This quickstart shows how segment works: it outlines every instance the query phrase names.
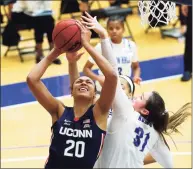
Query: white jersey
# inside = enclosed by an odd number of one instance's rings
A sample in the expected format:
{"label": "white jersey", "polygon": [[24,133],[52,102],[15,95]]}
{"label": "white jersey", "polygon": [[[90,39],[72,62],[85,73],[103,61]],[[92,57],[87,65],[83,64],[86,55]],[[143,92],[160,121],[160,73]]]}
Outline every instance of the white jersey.
{"label": "white jersey", "polygon": [[[154,159],[163,166],[167,168],[172,168],[172,159],[171,154],[168,148],[165,144],[162,138],[153,127],[154,126],[148,124],[144,118],[137,112],[135,112],[131,102],[123,91],[121,86],[120,81],[118,81],[117,88],[115,96],[113,103],[113,111],[112,116],[109,117],[107,125],[107,131],[106,136],[104,142],[104,146],[100,156],[95,165],[94,168],[143,168],[143,161],[146,155],[150,152]],[[107,53],[109,61],[112,65],[116,65],[114,59],[110,60],[111,55]],[[103,50],[107,48],[104,48],[109,46],[107,42],[106,46],[103,46]]]}
{"label": "white jersey", "polygon": [[[137,49],[135,42],[131,41],[132,40],[128,40],[124,38],[123,38],[121,43],[120,44],[116,44],[111,41],[112,51],[117,60],[118,66],[118,70],[119,74],[126,75],[130,77],[132,73],[131,64],[134,62],[138,62]],[[98,43],[95,48],[99,53],[102,53],[101,47],[101,43]],[[99,91],[100,92],[102,88],[98,82],[96,82],[97,91]],[[95,64],[95,62],[92,57],[89,57],[89,61],[93,64]],[[99,69],[98,74],[102,75],[102,73]]]}
{"label": "white jersey", "polygon": [[[135,42],[131,41],[132,40],[128,40],[124,38],[123,38],[121,43],[120,44],[116,44],[111,41],[112,49],[114,51],[112,51],[114,55],[117,59],[118,67],[119,74],[130,76],[132,72],[131,67],[132,62],[138,62],[137,49]],[[98,43],[95,48],[99,53],[102,53],[101,48],[101,43]],[[89,61],[94,64],[96,64],[95,63],[92,57],[89,57]],[[102,73],[99,69],[99,74],[103,74]]]}
{"label": "white jersey", "polygon": [[33,15],[46,11],[52,11],[52,2],[50,1],[43,1],[41,0],[37,1],[39,0],[34,1],[25,0],[21,1],[16,1],[13,5],[12,12],[23,12],[28,15]]}
{"label": "white jersey", "polygon": [[[94,168],[143,168],[143,161],[146,155],[150,152],[157,162],[164,167],[168,168],[172,168],[172,159],[171,154],[168,148],[165,144],[162,138],[153,127],[152,125],[148,125],[146,121],[139,113],[134,111],[131,104],[132,102],[126,98],[121,97],[119,102],[125,102],[124,107],[116,109],[114,108],[112,115],[109,115],[107,126],[107,131],[102,152],[99,158],[96,163]],[[127,99],[127,104],[125,100],[123,99]]]}

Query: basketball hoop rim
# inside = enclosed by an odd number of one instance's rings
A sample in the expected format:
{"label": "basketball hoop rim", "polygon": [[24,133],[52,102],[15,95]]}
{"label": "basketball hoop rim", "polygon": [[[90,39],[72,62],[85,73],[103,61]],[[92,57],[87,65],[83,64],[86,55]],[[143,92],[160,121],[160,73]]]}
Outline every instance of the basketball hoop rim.
{"label": "basketball hoop rim", "polygon": [[[192,0],[159,0],[162,1],[168,1],[173,2],[177,4],[185,5],[192,6]],[[149,1],[147,0],[137,0],[140,1]]]}

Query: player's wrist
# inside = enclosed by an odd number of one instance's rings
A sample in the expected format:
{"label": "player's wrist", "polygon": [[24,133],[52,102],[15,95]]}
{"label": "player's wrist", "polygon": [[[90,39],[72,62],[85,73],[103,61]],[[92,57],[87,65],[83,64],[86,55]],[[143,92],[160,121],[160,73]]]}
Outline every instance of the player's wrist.
{"label": "player's wrist", "polygon": [[101,43],[105,43],[110,41],[109,37],[101,39]]}
{"label": "player's wrist", "polygon": [[61,53],[61,51],[59,49],[55,48],[53,48],[50,53],[46,58],[49,62],[53,62]]}
{"label": "player's wrist", "polygon": [[84,47],[87,48],[91,45],[90,44],[88,41],[83,41],[81,42]]}
{"label": "player's wrist", "polygon": [[102,27],[101,26],[99,30],[98,28],[98,34],[101,39],[107,38],[108,36],[108,35],[107,31]]}
{"label": "player's wrist", "polygon": [[72,62],[72,60],[68,60],[68,64],[69,66],[73,66],[77,64],[77,60],[73,60]]}
{"label": "player's wrist", "polygon": [[106,31],[102,31],[104,32],[99,33],[99,37],[102,39],[104,39],[108,38],[108,33]]}

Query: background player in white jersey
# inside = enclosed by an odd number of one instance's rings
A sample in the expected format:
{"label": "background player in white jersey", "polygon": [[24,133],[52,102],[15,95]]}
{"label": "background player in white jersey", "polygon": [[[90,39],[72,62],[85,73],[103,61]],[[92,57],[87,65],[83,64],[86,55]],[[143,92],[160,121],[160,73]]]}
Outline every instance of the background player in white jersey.
{"label": "background player in white jersey", "polygon": [[[137,52],[137,48],[135,42],[123,38],[124,30],[124,18],[116,15],[117,16],[112,16],[108,19],[107,24],[107,28],[108,34],[110,37],[110,41],[115,58],[116,57],[118,64],[118,68],[119,74],[124,75],[131,77],[131,76],[133,72],[133,81],[136,83],[140,83],[141,80],[140,75],[140,68],[138,60]],[[96,81],[96,83],[97,91],[100,92],[101,90],[101,86],[100,84],[104,77],[99,69],[98,74],[101,76],[98,76],[92,72],[91,68],[93,67],[95,63],[91,56],[89,58],[85,65],[83,70],[84,74]],[[95,48],[100,54],[101,52],[101,43],[98,43]]]}
{"label": "background player in white jersey", "polygon": [[[135,91],[135,85],[132,79],[129,77],[125,75],[119,75],[119,77],[122,88],[127,96],[129,98],[127,99],[132,99],[134,95]],[[113,111],[114,110],[110,109],[109,114],[107,121],[107,126],[108,126],[111,120]],[[103,85],[103,83],[101,80],[101,84]],[[151,160],[148,160],[148,164],[149,162]]]}
{"label": "background player in white jersey", "polygon": [[128,98],[132,99],[134,95],[135,91],[135,85],[133,81],[129,76],[123,75],[119,75],[119,77],[121,84],[122,88],[127,96],[128,96]]}
{"label": "background player in white jersey", "polygon": [[[112,117],[107,129],[107,134],[105,140],[104,146],[101,154],[95,165],[96,168],[142,168],[144,163],[143,162],[146,155],[150,153],[156,161],[164,167],[168,168],[172,168],[173,166],[172,156],[168,146],[164,138],[163,134],[169,134],[178,131],[177,127],[192,113],[187,111],[190,107],[190,103],[185,105],[175,114],[170,117],[168,112],[165,107],[165,103],[161,96],[157,92],[153,91],[154,92],[145,93],[131,101],[122,90],[120,82],[118,81],[117,89],[115,97],[113,103],[113,110]],[[109,39],[104,39],[101,41],[102,47],[102,51],[103,55],[107,58],[114,68],[117,71],[117,63],[115,57],[113,57],[111,46]],[[98,33],[102,34],[102,32],[106,35],[106,30],[97,22],[96,17],[94,18],[87,14],[87,17],[81,16],[85,20],[81,22],[86,25],[88,28],[92,29]],[[168,128],[173,129],[168,132]]]}

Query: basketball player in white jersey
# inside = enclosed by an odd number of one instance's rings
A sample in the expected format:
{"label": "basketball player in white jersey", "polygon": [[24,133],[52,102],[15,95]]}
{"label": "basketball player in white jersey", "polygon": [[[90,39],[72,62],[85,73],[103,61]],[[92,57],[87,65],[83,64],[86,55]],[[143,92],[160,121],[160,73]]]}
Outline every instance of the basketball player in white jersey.
{"label": "basketball player in white jersey", "polygon": [[[120,81],[118,81],[116,94],[112,105],[113,109],[112,117],[107,127],[107,134],[105,140],[104,146],[101,154],[95,165],[95,168],[143,168],[144,163],[143,162],[146,155],[150,153],[157,162],[161,165],[166,168],[173,168],[173,163],[172,156],[168,146],[164,138],[163,134],[168,134],[167,130],[169,125],[173,126],[172,130],[170,133],[178,131],[176,127],[181,124],[190,113],[183,113],[190,104],[187,104],[181,108],[178,112],[171,117],[170,118],[167,110],[166,110],[164,101],[160,95],[156,91],[145,93],[139,97],[135,98],[133,101],[129,99],[122,89]],[[111,44],[109,40],[105,29],[97,22],[96,17],[93,17],[86,13],[87,17],[82,16],[83,20],[85,20],[81,22],[86,25],[88,29],[92,29],[101,36],[106,37],[106,38],[101,40],[102,53],[116,70],[117,70],[117,62],[113,54]],[[177,121],[180,116],[181,120]]]}
{"label": "basketball player in white jersey", "polygon": [[[118,65],[118,69],[119,75],[128,75],[130,78],[133,72],[133,81],[136,83],[140,83],[141,80],[140,75],[140,68],[138,60],[137,52],[137,48],[135,42],[132,41],[125,38],[123,38],[124,28],[124,21],[123,17],[119,16],[112,16],[108,19],[107,24],[107,30],[110,37],[110,42],[112,47],[113,53],[117,60]],[[84,67],[83,71],[85,75],[86,75],[94,80],[96,80],[96,84],[97,90],[99,93],[101,90],[101,81],[103,80],[104,76],[103,76],[101,71],[99,69],[98,74],[101,76],[98,76],[92,72],[91,68],[95,65],[95,63],[91,56],[90,56]],[[101,43],[98,43],[95,48],[99,53],[102,53],[101,48]]]}

